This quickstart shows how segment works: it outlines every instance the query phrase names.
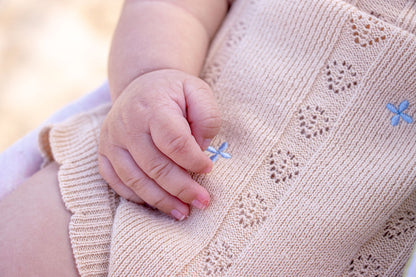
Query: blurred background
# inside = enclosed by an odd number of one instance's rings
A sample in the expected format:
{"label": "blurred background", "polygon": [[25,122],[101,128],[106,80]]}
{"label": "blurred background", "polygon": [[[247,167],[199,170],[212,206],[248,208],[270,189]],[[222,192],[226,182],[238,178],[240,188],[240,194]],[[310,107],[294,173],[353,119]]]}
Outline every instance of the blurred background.
{"label": "blurred background", "polygon": [[111,38],[122,4],[121,0],[0,0],[0,152],[41,123],[56,110],[75,99],[99,86],[106,78],[106,62]]}

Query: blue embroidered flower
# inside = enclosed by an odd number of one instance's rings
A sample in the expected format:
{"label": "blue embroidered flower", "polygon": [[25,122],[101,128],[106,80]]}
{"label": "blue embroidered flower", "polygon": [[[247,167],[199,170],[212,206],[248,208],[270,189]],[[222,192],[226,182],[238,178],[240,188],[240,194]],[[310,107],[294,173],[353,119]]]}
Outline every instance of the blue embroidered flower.
{"label": "blue embroidered flower", "polygon": [[217,161],[219,156],[220,156],[227,159],[231,158],[231,155],[227,153],[223,152],[228,146],[228,144],[227,142],[223,142],[220,147],[219,147],[217,151],[214,147],[210,146],[208,147],[207,151],[208,151],[214,154],[210,158],[213,162]]}
{"label": "blue embroidered flower", "polygon": [[409,115],[402,112],[408,108],[409,104],[409,103],[406,99],[399,104],[398,109],[396,109],[396,108],[393,104],[389,103],[386,106],[388,110],[395,114],[391,119],[391,125],[393,126],[397,126],[399,123],[401,117],[405,122],[409,123],[409,124],[413,122],[413,118]]}

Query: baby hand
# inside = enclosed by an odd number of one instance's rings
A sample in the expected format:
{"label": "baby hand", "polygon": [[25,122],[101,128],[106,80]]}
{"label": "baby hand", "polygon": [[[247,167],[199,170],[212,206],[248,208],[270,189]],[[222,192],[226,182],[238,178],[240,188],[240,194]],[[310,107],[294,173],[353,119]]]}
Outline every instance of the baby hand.
{"label": "baby hand", "polygon": [[218,133],[220,126],[220,116],[211,90],[207,84],[198,78],[177,70],[160,70],[145,74],[134,80],[115,101],[101,128],[98,163],[101,175],[118,194],[127,199],[139,203],[146,203],[182,221],[189,213],[188,204],[200,209],[204,209],[210,201],[210,196],[206,189],[193,180],[187,171],[198,173],[208,173],[212,168],[212,162],[203,151],[208,147],[211,139]]}

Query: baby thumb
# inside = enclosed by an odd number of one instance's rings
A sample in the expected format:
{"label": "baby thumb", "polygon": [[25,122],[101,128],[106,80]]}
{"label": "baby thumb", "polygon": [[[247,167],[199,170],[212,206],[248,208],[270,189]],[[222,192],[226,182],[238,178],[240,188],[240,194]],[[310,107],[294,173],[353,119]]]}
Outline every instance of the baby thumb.
{"label": "baby thumb", "polygon": [[219,132],[221,125],[221,119],[218,107],[212,91],[208,85],[197,77],[188,79],[184,83],[184,90],[187,108],[187,119],[194,137],[202,150],[206,150],[212,140]]}

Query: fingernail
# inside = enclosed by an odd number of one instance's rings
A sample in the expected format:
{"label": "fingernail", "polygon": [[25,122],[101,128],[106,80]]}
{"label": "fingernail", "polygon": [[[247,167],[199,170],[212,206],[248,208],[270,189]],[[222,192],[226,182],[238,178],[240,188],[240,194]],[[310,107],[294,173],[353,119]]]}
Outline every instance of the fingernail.
{"label": "fingernail", "polygon": [[201,173],[206,174],[206,173],[210,173],[212,169],[212,165],[209,166],[202,171]]}
{"label": "fingernail", "polygon": [[206,150],[211,143],[211,139],[205,139],[202,144],[202,149],[205,150]]}
{"label": "fingernail", "polygon": [[182,213],[175,209],[174,209],[171,211],[171,215],[176,219],[179,221],[181,221],[185,219],[186,217],[186,215],[182,214]]}
{"label": "fingernail", "polygon": [[194,199],[196,200],[193,200],[191,204],[193,204],[191,205],[195,207],[195,208],[203,210],[206,209],[207,205],[208,204],[204,204],[200,202],[201,201]]}

